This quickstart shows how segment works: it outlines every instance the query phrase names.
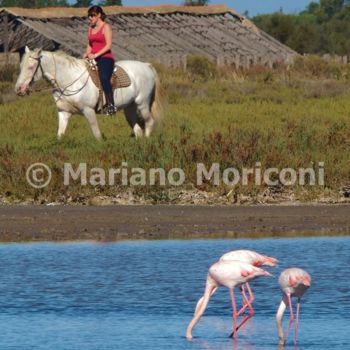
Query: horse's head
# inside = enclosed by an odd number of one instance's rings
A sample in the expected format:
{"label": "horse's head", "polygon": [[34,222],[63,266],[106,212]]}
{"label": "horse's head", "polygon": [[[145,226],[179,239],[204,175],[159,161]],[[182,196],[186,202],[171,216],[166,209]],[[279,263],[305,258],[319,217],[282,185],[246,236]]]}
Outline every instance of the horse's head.
{"label": "horse's head", "polygon": [[22,58],[20,66],[20,73],[15,86],[15,91],[18,95],[23,96],[29,92],[29,87],[32,82],[39,80],[42,76],[42,72],[40,68],[41,53],[42,49],[36,49],[31,52],[27,46],[25,49],[25,53]]}

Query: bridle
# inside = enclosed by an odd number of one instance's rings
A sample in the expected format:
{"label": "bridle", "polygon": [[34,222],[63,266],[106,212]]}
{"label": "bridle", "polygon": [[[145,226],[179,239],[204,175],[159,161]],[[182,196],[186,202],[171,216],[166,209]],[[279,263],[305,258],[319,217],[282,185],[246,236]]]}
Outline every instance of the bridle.
{"label": "bridle", "polygon": [[39,68],[40,68],[42,73],[43,73],[43,70],[41,64],[41,56],[37,57],[29,56],[29,58],[30,58],[37,61],[38,62],[33,74],[30,81],[28,85],[29,86],[33,84],[34,78]]}
{"label": "bridle", "polygon": [[[57,100],[55,101],[57,101],[63,97],[61,96],[67,97],[72,96],[78,93],[83,90],[83,89],[86,85],[87,84],[90,77],[89,73],[86,80],[83,84],[79,89],[73,90],[69,90],[68,88],[70,87],[76,82],[87,72],[88,72],[88,68],[85,69],[81,75],[73,81],[64,87],[60,87],[58,83],[56,78],[57,74],[57,69],[55,57],[53,53],[52,52],[52,57],[54,64],[54,77],[50,79],[48,79],[50,83],[54,86],[54,91],[58,92],[59,94],[60,95],[56,96]],[[33,82],[35,76],[39,68],[40,68],[42,75],[45,76],[44,73],[41,63],[41,57],[43,56],[36,57],[30,56],[28,57],[35,60],[39,62],[38,63],[37,66],[29,83],[29,87]],[[44,88],[35,90],[36,91],[40,91],[51,90],[51,88]]]}

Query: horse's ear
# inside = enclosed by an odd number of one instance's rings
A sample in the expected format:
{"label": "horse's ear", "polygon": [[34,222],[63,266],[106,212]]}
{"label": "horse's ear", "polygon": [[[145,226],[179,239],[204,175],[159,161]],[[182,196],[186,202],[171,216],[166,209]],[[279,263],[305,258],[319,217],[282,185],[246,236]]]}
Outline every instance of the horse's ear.
{"label": "horse's ear", "polygon": [[29,46],[25,46],[25,53],[29,53],[30,51],[31,50],[27,47]]}

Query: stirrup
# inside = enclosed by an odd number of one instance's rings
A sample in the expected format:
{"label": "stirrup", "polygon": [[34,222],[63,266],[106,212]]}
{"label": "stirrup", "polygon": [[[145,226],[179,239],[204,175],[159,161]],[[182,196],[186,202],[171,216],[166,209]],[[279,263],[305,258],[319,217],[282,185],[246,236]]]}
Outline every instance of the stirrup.
{"label": "stirrup", "polygon": [[103,109],[105,114],[110,116],[111,115],[115,114],[117,111],[117,107],[112,104],[109,104],[105,105]]}

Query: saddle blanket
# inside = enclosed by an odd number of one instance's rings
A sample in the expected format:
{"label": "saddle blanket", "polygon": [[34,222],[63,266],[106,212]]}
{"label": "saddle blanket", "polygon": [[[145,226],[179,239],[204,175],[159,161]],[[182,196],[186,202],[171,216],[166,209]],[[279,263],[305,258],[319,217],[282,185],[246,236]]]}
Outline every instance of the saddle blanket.
{"label": "saddle blanket", "polygon": [[[123,68],[115,64],[115,68],[111,78],[111,84],[113,89],[123,88],[127,87],[131,85],[131,81],[128,75]],[[94,83],[99,90],[102,90],[102,86],[99,77],[97,64],[92,61],[88,60],[88,67],[89,73]]]}

